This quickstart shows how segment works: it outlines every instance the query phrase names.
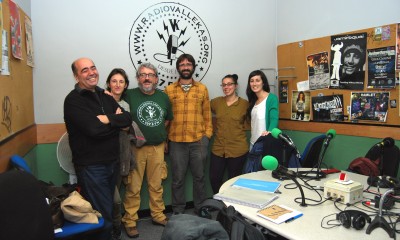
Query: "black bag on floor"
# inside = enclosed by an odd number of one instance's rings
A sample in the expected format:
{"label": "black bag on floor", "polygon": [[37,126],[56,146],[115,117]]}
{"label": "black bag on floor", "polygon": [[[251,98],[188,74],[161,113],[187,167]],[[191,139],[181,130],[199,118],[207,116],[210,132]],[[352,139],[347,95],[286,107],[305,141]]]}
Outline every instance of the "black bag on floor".
{"label": "black bag on floor", "polygon": [[210,208],[215,209],[218,211],[217,215],[216,220],[220,222],[229,235],[231,240],[265,240],[263,233],[258,229],[247,221],[240,213],[236,211],[234,207],[232,206],[227,207],[223,202],[215,199],[206,199],[201,205],[200,211],[202,211],[202,208]]}

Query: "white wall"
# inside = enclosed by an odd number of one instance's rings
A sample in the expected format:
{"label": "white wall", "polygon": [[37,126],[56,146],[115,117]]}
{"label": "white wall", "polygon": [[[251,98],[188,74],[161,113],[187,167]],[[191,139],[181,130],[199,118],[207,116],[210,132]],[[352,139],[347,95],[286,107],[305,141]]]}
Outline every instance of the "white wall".
{"label": "white wall", "polygon": [[[162,1],[116,0],[31,0],[31,11],[33,28],[35,59],[35,67],[33,72],[34,90],[35,122],[39,124],[63,123],[63,100],[73,87],[74,81],[70,67],[72,61],[79,57],[86,56],[93,59],[100,72],[100,86],[104,86],[105,79],[113,67],[123,67],[129,74],[131,82],[130,88],[138,86],[134,77],[135,69],[129,57],[129,36],[132,25],[139,15],[149,7]],[[212,40],[212,61],[207,74],[202,81],[209,89],[211,98],[221,95],[220,81],[225,74],[237,73],[239,77],[240,88],[239,95],[245,98],[245,89],[248,75],[252,70],[269,67],[276,68],[276,0],[254,0],[250,1],[240,0],[235,1],[227,0],[183,0],[177,1],[195,12],[207,26]],[[272,71],[272,80],[275,75]]]}
{"label": "white wall", "polygon": [[400,0],[337,0],[305,0],[301,1],[297,0],[279,0],[277,3],[277,45],[316,38],[323,37],[366,28],[377,27],[383,25],[396,23],[400,22]]}
{"label": "white wall", "polygon": [[[222,94],[218,86],[222,77],[230,72],[239,74],[240,87],[239,95],[245,97],[246,78],[251,70],[262,68],[276,68],[276,46],[282,44],[332,35],[355,30],[400,22],[400,0],[338,0],[334,1],[324,0],[254,0],[250,1],[240,0],[202,0],[183,0],[176,1],[188,7],[198,14],[207,26],[212,39],[213,51],[212,62],[208,72],[202,82],[208,86],[212,98]],[[137,86],[136,81],[133,77],[135,70],[130,60],[128,51],[130,30],[136,18],[147,8],[162,1],[150,0],[146,1],[134,0],[32,0],[31,5],[36,66],[34,70],[34,101],[36,123],[63,123],[63,99],[73,87],[74,82],[70,68],[71,62],[78,57],[87,56],[94,60],[101,74],[100,86],[104,86],[105,79],[112,68],[121,67],[128,71],[133,87]],[[269,72],[269,81],[273,80],[274,74]],[[23,2],[30,2],[26,0],[17,0]]]}

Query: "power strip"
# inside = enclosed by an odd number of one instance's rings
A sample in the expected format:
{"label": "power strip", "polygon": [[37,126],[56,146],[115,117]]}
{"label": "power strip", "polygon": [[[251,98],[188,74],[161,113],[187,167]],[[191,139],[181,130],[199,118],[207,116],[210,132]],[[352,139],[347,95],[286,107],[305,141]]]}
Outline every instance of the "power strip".
{"label": "power strip", "polygon": [[363,186],[361,183],[352,181],[351,183],[345,182],[341,182],[341,181],[337,179],[333,179],[326,182],[325,181],[324,188],[324,197],[327,198],[331,198],[334,200],[340,199],[340,202],[347,204],[347,203],[352,204],[356,202],[361,201],[363,198]]}

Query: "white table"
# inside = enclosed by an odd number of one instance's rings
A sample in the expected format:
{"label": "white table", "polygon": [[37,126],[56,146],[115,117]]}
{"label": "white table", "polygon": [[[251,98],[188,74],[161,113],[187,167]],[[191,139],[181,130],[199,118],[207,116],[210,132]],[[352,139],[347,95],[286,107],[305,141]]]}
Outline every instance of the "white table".
{"label": "white table", "polygon": [[[281,204],[300,211],[305,215],[288,223],[276,224],[270,221],[264,219],[256,215],[258,209],[237,204],[233,204],[225,202],[226,205],[231,205],[245,217],[250,220],[288,239],[298,239],[302,240],[319,239],[343,240],[350,239],[374,240],[391,239],[386,231],[381,228],[376,228],[368,235],[366,231],[368,224],[361,230],[357,230],[353,227],[347,228],[340,226],[329,229],[325,229],[321,227],[321,222],[324,217],[330,214],[333,214],[323,220],[323,225],[327,227],[327,220],[331,220],[336,219],[336,214],[340,212],[335,208],[333,201],[329,200],[320,205],[303,207],[294,201],[294,199],[301,196],[299,189],[285,189],[284,186],[289,183],[293,183],[292,187],[294,186],[294,182],[290,180],[284,180],[279,188],[280,194],[279,198],[275,200],[272,204]],[[272,178],[270,170],[256,172],[242,175],[227,181],[223,184],[220,190],[230,187],[237,178],[244,178],[260,180],[275,181],[279,180]],[[359,182],[364,185],[364,189],[368,188],[367,181],[367,177],[362,175],[346,172],[350,179]],[[323,187],[325,181],[336,178],[338,178],[339,173],[326,175],[327,177],[320,180],[313,180],[309,181],[310,185]],[[303,187],[304,193],[306,198],[319,199],[318,194]],[[339,208],[343,210],[347,206],[336,203]],[[364,193],[364,197],[373,198],[371,194]],[[362,208],[366,208],[360,203],[356,203],[355,205]],[[372,215],[371,220],[375,219],[375,215]],[[304,185],[303,181],[299,180],[300,184]],[[400,204],[396,203],[395,207],[399,207]],[[323,192],[320,192],[324,201]],[[334,223],[340,223],[337,221],[330,221]],[[381,188],[381,193],[383,194],[382,190],[387,190]],[[313,203],[311,202],[306,200],[306,203]],[[398,233],[396,238],[399,238]],[[351,207],[350,209],[356,209]]]}

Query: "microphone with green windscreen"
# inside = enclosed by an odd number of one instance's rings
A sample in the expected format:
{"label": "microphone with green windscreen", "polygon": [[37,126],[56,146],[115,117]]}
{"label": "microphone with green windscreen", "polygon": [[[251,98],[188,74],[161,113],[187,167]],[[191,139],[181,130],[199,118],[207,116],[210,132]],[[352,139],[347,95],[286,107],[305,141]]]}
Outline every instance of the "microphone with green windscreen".
{"label": "microphone with green windscreen", "polygon": [[333,129],[329,129],[326,134],[326,138],[324,142],[324,145],[327,146],[328,146],[331,139],[333,139],[336,135],[336,131]]}

